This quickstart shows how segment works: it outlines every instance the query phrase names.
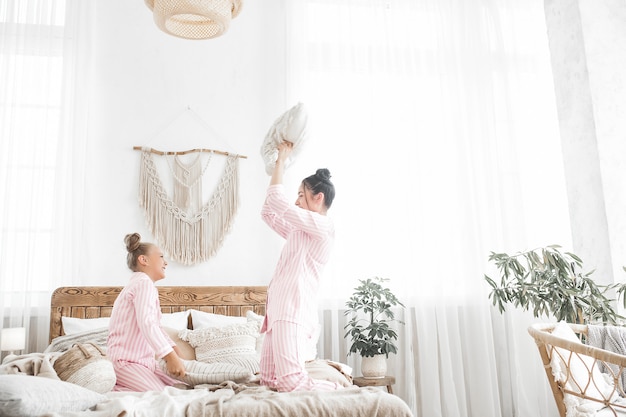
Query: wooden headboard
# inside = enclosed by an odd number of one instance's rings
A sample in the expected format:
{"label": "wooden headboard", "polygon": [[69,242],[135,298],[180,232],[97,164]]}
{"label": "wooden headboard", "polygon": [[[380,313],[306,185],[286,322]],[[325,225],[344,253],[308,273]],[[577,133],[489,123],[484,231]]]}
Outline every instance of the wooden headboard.
{"label": "wooden headboard", "polygon": [[[267,294],[267,286],[172,286],[166,287],[157,286],[159,293],[161,309],[163,313],[170,313],[194,309],[207,312],[232,316],[245,316],[247,311],[252,311],[261,315],[265,315],[265,305]],[[86,286],[84,287],[61,287],[55,290],[51,297],[50,328],[49,341],[64,334],[61,317],[89,318],[110,317],[113,304],[123,287]]]}

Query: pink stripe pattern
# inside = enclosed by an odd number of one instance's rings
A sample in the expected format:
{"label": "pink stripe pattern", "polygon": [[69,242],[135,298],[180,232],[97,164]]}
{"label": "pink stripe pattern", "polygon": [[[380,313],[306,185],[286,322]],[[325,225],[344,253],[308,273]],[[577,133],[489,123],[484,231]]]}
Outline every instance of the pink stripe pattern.
{"label": "pink stripe pattern", "polygon": [[[160,374],[157,378],[162,381],[162,372],[157,365],[155,357],[162,358],[173,350],[175,344],[160,326],[161,314],[157,288],[152,280],[144,272],[136,272],[131,275],[130,281],[121,292],[114,304],[109,325],[109,333],[107,341],[107,355],[113,363],[119,381],[124,378],[129,383],[137,382],[135,377],[129,374],[134,372],[144,380],[144,372],[138,373],[137,366],[128,367],[134,364],[139,365],[151,374]],[[141,391],[146,387],[143,383],[131,386],[125,386],[134,390]],[[166,376],[165,381],[170,385],[172,380]],[[146,384],[156,387],[146,380]]]}
{"label": "pink stripe pattern", "polygon": [[265,203],[261,212],[263,220],[275,231],[286,240],[280,256],[273,276],[268,287],[268,294],[266,316],[266,327],[270,330],[275,320],[282,320],[297,323],[312,332],[317,328],[317,298],[320,277],[324,267],[329,260],[335,236],[334,224],[331,219],[324,215],[300,208],[289,202],[285,196],[283,184],[269,186]]}
{"label": "pink stripe pattern", "polygon": [[261,330],[266,333],[261,355],[260,374],[262,384],[270,386],[280,391],[311,390],[331,390],[339,388],[338,384],[314,380],[308,376],[304,366],[304,353],[308,350],[305,346],[318,327],[317,310],[317,298],[321,274],[330,257],[335,235],[334,223],[326,216],[299,207],[287,200],[282,183],[268,186],[266,199],[261,211],[262,218],[274,231],[284,238],[285,242],[274,273],[268,287],[266,314]]}

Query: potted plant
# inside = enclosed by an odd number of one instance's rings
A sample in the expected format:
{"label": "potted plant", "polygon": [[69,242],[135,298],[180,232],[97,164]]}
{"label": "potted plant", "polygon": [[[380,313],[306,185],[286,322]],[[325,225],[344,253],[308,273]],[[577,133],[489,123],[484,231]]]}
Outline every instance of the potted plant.
{"label": "potted plant", "polygon": [[395,318],[393,308],[398,306],[405,307],[391,291],[391,290],[383,285],[388,279],[377,277],[359,280],[360,284],[355,288],[353,294],[346,303],[347,309],[344,314],[351,317],[343,329],[347,330],[345,337],[350,336],[352,343],[348,354],[356,353],[362,356],[361,369],[363,376],[367,378],[375,378],[384,377],[386,372],[386,360],[390,353],[397,353],[397,347],[395,343],[398,337],[397,333],[391,325],[395,322],[403,324],[403,322]]}
{"label": "potted plant", "polygon": [[532,309],[534,316],[552,315],[559,321],[582,324],[597,323],[617,324],[623,317],[617,313],[614,307],[615,300],[607,296],[607,291],[616,289],[618,295],[623,294],[626,289],[626,284],[598,285],[591,277],[592,272],[582,273],[582,260],[573,253],[561,252],[558,245],[551,245],[546,247],[512,254],[490,252],[489,261],[495,264],[500,274],[500,284],[485,274],[485,279],[491,288],[489,297],[498,308],[501,313],[505,311],[505,305],[510,303],[525,310]]}

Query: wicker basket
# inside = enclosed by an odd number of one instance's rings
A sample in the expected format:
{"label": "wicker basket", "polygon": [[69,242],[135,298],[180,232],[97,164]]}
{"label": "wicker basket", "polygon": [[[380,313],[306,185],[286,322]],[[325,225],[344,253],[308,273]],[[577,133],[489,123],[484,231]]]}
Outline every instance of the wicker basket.
{"label": "wicker basket", "polygon": [[54,362],[53,366],[59,378],[64,381],[76,384],[96,392],[103,393],[111,391],[115,385],[116,381],[115,371],[111,362],[107,359],[105,354],[101,348],[91,342],[84,344],[76,344],[60,356]]}
{"label": "wicker basket", "polygon": [[583,415],[592,415],[623,416],[626,411],[626,403],[623,380],[626,363],[626,356],[582,343],[588,333],[587,325],[566,324],[572,331],[573,338],[560,337],[552,333],[558,324],[535,324],[529,327],[528,332],[535,340],[561,417]]}

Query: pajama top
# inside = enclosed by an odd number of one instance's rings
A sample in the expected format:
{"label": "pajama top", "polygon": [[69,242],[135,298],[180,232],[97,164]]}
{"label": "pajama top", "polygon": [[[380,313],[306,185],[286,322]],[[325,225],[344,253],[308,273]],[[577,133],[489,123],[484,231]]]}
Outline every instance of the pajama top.
{"label": "pajama top", "polygon": [[121,292],[114,303],[109,326],[109,333],[107,343],[107,356],[114,362],[123,361],[141,364],[151,369],[155,368],[157,364],[155,357],[161,358],[173,351],[175,344],[160,326],[161,313],[157,287],[148,275],[142,272],[134,272],[131,277],[129,282]]}
{"label": "pajama top", "polygon": [[309,332],[315,332],[318,326],[317,305],[317,297],[321,272],[329,259],[335,235],[334,223],[326,216],[299,207],[286,199],[283,184],[269,185],[261,214],[265,222],[275,231],[286,240],[268,289],[265,319],[261,332],[271,330],[273,323],[280,320],[295,323],[305,327]]}

